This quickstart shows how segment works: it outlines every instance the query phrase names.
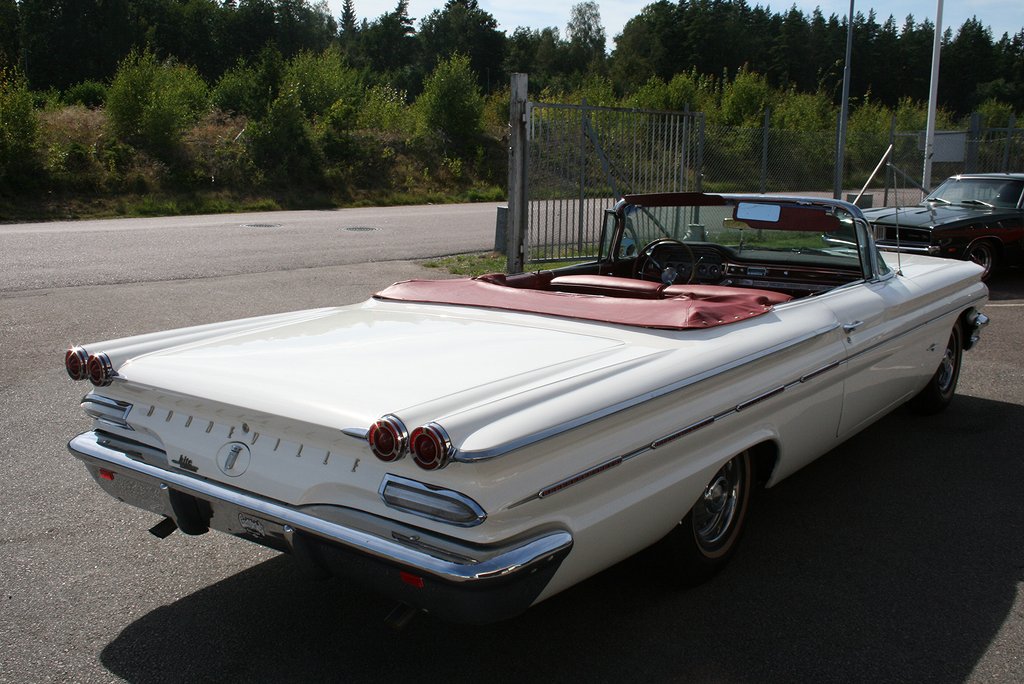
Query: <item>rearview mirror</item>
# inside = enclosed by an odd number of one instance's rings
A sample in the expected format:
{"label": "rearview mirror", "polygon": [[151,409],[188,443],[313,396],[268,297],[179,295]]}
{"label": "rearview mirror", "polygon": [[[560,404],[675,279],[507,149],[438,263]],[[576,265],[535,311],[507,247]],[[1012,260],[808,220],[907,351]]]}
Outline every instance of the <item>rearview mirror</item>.
{"label": "rearview mirror", "polygon": [[741,220],[753,220],[757,221],[777,223],[780,217],[781,209],[779,205],[744,203],[742,202],[737,205],[735,212],[735,218]]}

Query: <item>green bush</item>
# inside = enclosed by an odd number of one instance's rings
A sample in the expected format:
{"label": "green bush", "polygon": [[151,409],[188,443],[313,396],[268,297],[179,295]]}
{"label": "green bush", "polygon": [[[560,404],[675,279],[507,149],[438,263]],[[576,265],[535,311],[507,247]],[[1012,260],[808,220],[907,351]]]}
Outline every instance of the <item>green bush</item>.
{"label": "green bush", "polygon": [[977,111],[981,114],[983,126],[1000,128],[1009,126],[1010,118],[1014,114],[1013,107],[1007,103],[1001,102],[993,98],[989,98],[978,106]]}
{"label": "green bush", "polygon": [[262,49],[254,63],[250,65],[241,59],[223,74],[213,90],[212,97],[214,104],[223,111],[243,114],[250,118],[257,119],[264,116],[279,93],[285,65],[281,53],[270,44]]}
{"label": "green bush", "polygon": [[68,105],[82,105],[86,107],[95,108],[103,106],[106,100],[107,92],[107,87],[102,83],[95,81],[87,80],[70,87],[63,95],[63,102]]}
{"label": "green bush", "polygon": [[126,141],[135,143],[164,158],[177,147],[185,131],[196,122],[209,105],[209,94],[205,83],[193,68],[170,63],[159,63],[153,54],[147,51],[141,54],[134,53],[122,61],[108,93],[106,109],[115,135]]}
{"label": "green bush", "polygon": [[303,112],[300,96],[296,88],[285,88],[271,105],[267,114],[263,119],[250,124],[245,133],[249,150],[255,164],[264,171],[267,178],[276,182],[292,183],[319,180],[322,165],[321,152],[315,141],[313,131]]}
{"label": "green bush", "polygon": [[[768,83],[764,76],[741,69],[731,83],[725,83],[722,89],[721,106],[717,113],[717,123],[729,126],[749,126],[756,127],[762,124],[765,108],[773,103],[775,93]],[[708,117],[715,121],[716,117]]]}
{"label": "green bush", "polygon": [[319,54],[304,52],[297,54],[285,67],[283,82],[286,87],[294,89],[300,100],[302,109],[307,118],[325,115],[338,100],[343,100],[353,113],[358,109],[363,89],[361,78],[358,72],[346,66],[338,48],[331,48]]}
{"label": "green bush", "polygon": [[458,146],[464,146],[480,133],[484,100],[479,91],[476,76],[470,66],[469,57],[457,54],[440,62],[424,83],[424,89],[415,105],[418,116],[417,132],[421,135],[440,134],[444,139]]}
{"label": "green bush", "polygon": [[815,132],[820,131],[834,131],[837,123],[837,109],[826,94],[820,91],[816,93],[801,93],[791,89],[775,99],[771,115],[770,124],[772,128],[793,131]]}
{"label": "green bush", "polygon": [[29,91],[23,78],[16,72],[0,69],[0,190],[7,188],[22,189],[30,185],[30,179],[39,169],[39,161],[37,151],[39,123],[33,107],[33,96]]}
{"label": "green bush", "polygon": [[[356,125],[362,129],[370,129],[383,132],[400,133],[409,131],[413,124],[413,114],[406,102],[405,93],[387,85],[375,85],[366,92],[356,118]],[[507,104],[505,118],[507,119]]]}
{"label": "green bush", "polygon": [[240,60],[237,64],[223,73],[211,92],[211,99],[215,107],[225,112],[243,114],[249,117],[256,118],[262,115],[266,110],[262,99],[256,70]]}

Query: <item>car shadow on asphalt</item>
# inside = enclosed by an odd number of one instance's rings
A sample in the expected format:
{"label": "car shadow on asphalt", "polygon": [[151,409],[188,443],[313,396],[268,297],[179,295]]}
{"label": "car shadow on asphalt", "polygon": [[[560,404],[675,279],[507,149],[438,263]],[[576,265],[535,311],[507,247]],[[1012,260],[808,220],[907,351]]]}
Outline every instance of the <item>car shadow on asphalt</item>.
{"label": "car shadow on asphalt", "polygon": [[1004,269],[993,275],[988,284],[990,291],[990,300],[995,301],[1018,300],[1024,299],[1024,267]]}
{"label": "car shadow on asphalt", "polygon": [[277,557],[154,611],[132,623],[101,651],[102,664],[113,674],[133,682],[174,680],[341,681],[635,681],[965,681],[996,638],[1012,609],[1019,583],[1024,579],[1024,499],[1019,492],[1024,466],[1013,430],[1024,422],[1024,406],[958,395],[946,414],[924,418],[899,410],[757,498],[745,537],[732,563],[712,581],[690,590],[672,586],[649,553],[638,555],[508,621],[488,626],[452,625],[423,614],[398,633],[382,621],[392,606],[386,599],[338,581],[306,581],[286,556]]}

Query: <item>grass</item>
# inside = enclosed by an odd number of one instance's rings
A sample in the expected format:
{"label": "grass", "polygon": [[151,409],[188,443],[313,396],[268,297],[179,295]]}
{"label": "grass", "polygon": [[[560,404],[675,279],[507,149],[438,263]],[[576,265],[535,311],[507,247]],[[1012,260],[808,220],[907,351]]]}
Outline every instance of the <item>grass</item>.
{"label": "grass", "polygon": [[[423,267],[444,270],[454,275],[477,276],[489,273],[506,273],[507,257],[503,254],[496,252],[484,252],[452,255],[422,262]],[[538,262],[529,262],[527,270],[533,271],[554,269],[592,260],[587,259],[578,261]]]}
{"label": "grass", "polygon": [[421,263],[425,268],[436,268],[455,275],[476,276],[487,273],[506,272],[507,258],[504,254],[496,252],[485,252],[487,253],[460,254],[429,260]]}

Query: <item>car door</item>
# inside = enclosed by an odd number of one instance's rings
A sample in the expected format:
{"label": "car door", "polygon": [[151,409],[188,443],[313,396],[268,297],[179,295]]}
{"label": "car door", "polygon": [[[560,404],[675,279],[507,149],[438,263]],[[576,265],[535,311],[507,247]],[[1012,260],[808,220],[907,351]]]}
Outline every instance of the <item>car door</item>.
{"label": "car door", "polygon": [[837,436],[843,438],[863,428],[918,391],[929,364],[938,365],[939,355],[927,352],[935,333],[927,324],[928,308],[921,306],[919,291],[911,282],[892,273],[883,278],[853,285],[835,291],[826,298],[843,329],[846,352],[843,406]]}

